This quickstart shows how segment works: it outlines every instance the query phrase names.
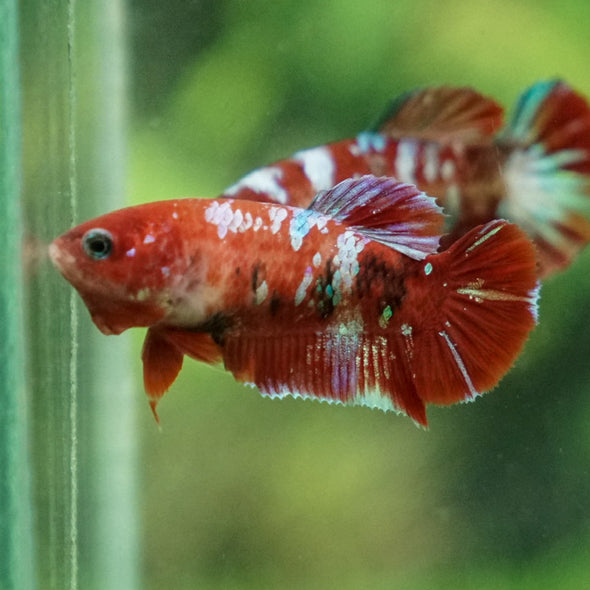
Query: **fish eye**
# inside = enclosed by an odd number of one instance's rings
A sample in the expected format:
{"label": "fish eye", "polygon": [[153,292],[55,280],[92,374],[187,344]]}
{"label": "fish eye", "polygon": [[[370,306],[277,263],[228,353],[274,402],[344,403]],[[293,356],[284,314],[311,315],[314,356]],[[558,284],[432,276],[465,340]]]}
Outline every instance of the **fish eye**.
{"label": "fish eye", "polygon": [[111,234],[106,230],[98,228],[87,231],[82,238],[82,245],[85,252],[89,257],[95,260],[102,260],[108,258],[112,251],[113,247],[113,239]]}

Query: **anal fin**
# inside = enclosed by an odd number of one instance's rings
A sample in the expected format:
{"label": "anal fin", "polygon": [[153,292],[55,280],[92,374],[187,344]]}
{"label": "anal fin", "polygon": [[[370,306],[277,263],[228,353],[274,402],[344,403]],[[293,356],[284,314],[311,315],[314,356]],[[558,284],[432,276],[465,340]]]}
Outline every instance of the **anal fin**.
{"label": "anal fin", "polygon": [[416,393],[415,385],[407,364],[407,353],[400,340],[391,341],[383,337],[364,334],[342,334],[337,327],[333,332],[306,334],[288,333],[272,336],[258,334],[246,337],[235,336],[228,339],[224,347],[224,359],[226,368],[233,373],[237,380],[255,385],[263,395],[275,398],[289,396],[348,405],[357,405],[408,414],[418,425],[427,426],[425,406]]}

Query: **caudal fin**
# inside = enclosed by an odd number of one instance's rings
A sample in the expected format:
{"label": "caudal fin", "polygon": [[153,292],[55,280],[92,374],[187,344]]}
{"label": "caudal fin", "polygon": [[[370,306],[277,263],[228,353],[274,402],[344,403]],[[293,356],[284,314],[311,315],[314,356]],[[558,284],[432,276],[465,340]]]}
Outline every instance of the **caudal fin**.
{"label": "caudal fin", "polygon": [[498,139],[498,146],[508,154],[503,170],[507,194],[498,211],[498,215],[516,223],[528,233],[537,245],[541,278],[567,267],[580,250],[590,241],[590,108],[586,100],[562,81],[555,80],[537,83],[524,92],[507,127]]}
{"label": "caudal fin", "polygon": [[425,259],[423,284],[441,292],[434,303],[427,301],[421,311],[428,318],[418,333],[414,329],[414,350],[411,361],[416,379],[416,389],[423,402],[445,405],[469,400],[495,386],[512,365],[536,321],[536,304],[538,295],[535,253],[531,242],[517,226],[501,220],[496,220],[470,231],[445,251]]}

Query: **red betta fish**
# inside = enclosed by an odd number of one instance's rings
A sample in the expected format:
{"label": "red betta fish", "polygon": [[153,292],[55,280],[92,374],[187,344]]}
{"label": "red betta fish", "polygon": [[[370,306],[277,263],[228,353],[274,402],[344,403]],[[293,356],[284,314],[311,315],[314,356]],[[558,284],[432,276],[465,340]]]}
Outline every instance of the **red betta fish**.
{"label": "red betta fish", "polygon": [[366,177],[348,180],[318,195],[307,209],[232,199],[184,199],[152,203],[116,211],[84,223],[56,239],[49,248],[52,261],[82,296],[96,325],[104,334],[117,334],[131,327],[149,327],[143,348],[144,384],[153,409],[180,372],[184,355],[209,363],[222,362],[237,380],[253,384],[270,397],[296,396],[346,404],[355,404],[407,413],[417,424],[426,425],[426,403],[447,404],[471,399],[494,386],[512,364],[535,322],[537,291],[535,250],[519,227],[498,219],[473,229],[442,253],[436,253],[444,218],[435,201],[412,186],[386,178]]}
{"label": "red betta fish", "polygon": [[392,176],[402,182],[410,182],[436,198],[450,215],[449,232],[441,244],[445,247],[477,225],[499,217],[514,222],[527,232],[537,245],[540,276],[545,277],[566,267],[590,239],[590,109],[586,101],[561,81],[539,82],[523,93],[507,126],[498,134],[503,124],[503,109],[496,102],[468,88],[435,87],[408,93],[395,100],[374,130],[362,133],[357,137],[302,151],[270,166],[253,171],[223,193],[225,197],[254,200],[306,207],[318,191],[327,189],[346,178],[369,174]]}

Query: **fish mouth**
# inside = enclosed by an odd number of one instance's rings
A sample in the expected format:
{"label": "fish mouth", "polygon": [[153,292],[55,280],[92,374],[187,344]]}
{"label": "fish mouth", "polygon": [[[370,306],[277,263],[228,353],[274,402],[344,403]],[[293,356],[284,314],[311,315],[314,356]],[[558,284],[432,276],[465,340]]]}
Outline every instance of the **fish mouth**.
{"label": "fish mouth", "polygon": [[54,241],[48,247],[48,251],[49,257],[56,268],[67,278],[67,268],[72,266],[75,261],[73,256],[65,251]]}
{"label": "fish mouth", "polygon": [[[53,264],[57,269],[74,287],[80,294],[84,301],[84,296],[72,282],[73,274],[72,270],[75,262],[74,257],[59,247],[56,240],[48,245],[48,254]],[[102,317],[100,313],[91,311],[91,316],[94,323],[103,334],[110,335],[121,333]],[[85,301],[90,310],[92,304]]]}
{"label": "fish mouth", "polygon": [[61,252],[59,248],[55,243],[56,242],[52,242],[48,247],[48,253],[51,260],[54,265],[59,268],[60,264],[59,265],[60,256]]}

